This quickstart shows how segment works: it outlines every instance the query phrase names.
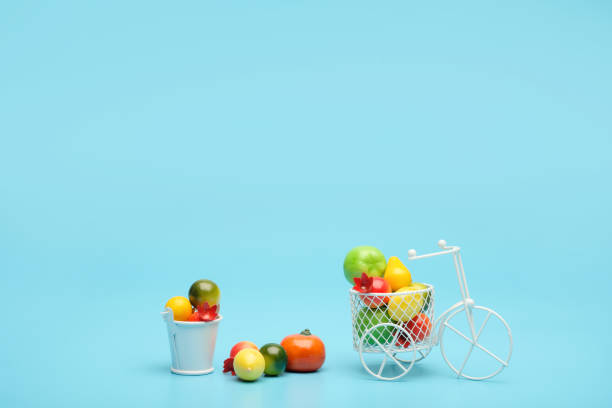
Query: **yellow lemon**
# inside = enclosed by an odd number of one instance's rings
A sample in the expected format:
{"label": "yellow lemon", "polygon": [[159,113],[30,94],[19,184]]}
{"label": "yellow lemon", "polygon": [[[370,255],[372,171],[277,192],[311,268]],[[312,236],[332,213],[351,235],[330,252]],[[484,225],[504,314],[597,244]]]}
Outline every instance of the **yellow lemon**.
{"label": "yellow lemon", "polygon": [[192,306],[190,302],[186,297],[182,296],[175,296],[168,300],[165,307],[172,309],[175,321],[187,321],[192,312]]}
{"label": "yellow lemon", "polygon": [[236,374],[239,378],[245,381],[255,381],[263,374],[265,367],[265,360],[261,352],[256,349],[247,348],[238,352],[234,358],[233,367]]}
{"label": "yellow lemon", "polygon": [[[407,293],[400,295],[392,295],[390,298],[387,311],[389,316],[392,320],[405,322],[409,321],[421,311],[423,307],[426,293]],[[400,288],[396,291],[397,293],[418,291],[423,288],[415,285],[411,285]]]}
{"label": "yellow lemon", "polygon": [[392,291],[396,291],[401,288],[408,286],[412,284],[412,279],[410,271],[406,267],[397,256],[391,256],[388,261],[386,269],[384,274],[384,278],[390,285]]}

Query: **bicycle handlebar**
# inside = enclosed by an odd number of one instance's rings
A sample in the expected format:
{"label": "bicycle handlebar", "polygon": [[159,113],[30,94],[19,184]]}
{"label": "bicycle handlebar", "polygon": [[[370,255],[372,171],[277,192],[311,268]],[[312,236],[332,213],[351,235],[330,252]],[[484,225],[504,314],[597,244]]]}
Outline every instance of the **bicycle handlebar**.
{"label": "bicycle handlebar", "polygon": [[448,246],[445,240],[438,241],[438,245],[442,250],[442,251],[430,253],[429,254],[417,255],[417,251],[411,248],[408,252],[408,260],[414,260],[427,258],[435,256],[454,253],[459,251],[461,247],[453,246]]}

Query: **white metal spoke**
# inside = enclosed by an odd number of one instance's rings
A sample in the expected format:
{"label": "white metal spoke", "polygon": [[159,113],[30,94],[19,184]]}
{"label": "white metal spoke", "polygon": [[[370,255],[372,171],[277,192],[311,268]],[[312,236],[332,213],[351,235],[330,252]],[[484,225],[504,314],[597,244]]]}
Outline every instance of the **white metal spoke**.
{"label": "white metal spoke", "polygon": [[476,336],[476,337],[475,341],[478,342],[478,340],[484,328],[488,322],[489,319],[492,313],[489,311],[486,318],[484,319],[483,323],[480,328]]}
{"label": "white metal spoke", "polygon": [[469,338],[457,329],[455,328],[447,322],[445,322],[444,325],[449,328],[467,341],[471,344],[474,344],[474,342]]}
{"label": "white metal spoke", "polygon": [[390,357],[404,372],[408,371],[380,342],[373,336],[371,332],[367,334],[373,339],[386,355]]}
{"label": "white metal spoke", "polygon": [[[480,333],[486,324],[490,315],[490,312],[489,315],[482,326],[477,337],[475,342],[470,339],[465,335],[457,329],[445,321],[444,325],[449,328],[467,341],[473,346],[475,346],[479,348],[494,358],[499,362],[505,366],[509,365],[503,360],[488,350],[477,342]],[[471,348],[464,362],[464,365],[468,357],[471,352]],[[460,371],[461,372],[463,368],[463,365]]]}
{"label": "white metal spoke", "polygon": [[478,343],[475,343],[474,345],[479,348],[483,351],[485,352],[502,364],[502,365],[507,366],[509,365],[503,360],[494,354]]}
{"label": "white metal spoke", "polygon": [[393,346],[397,343],[400,332],[400,330],[396,330],[396,332],[392,341],[391,345]]}
{"label": "white metal spoke", "polygon": [[[460,377],[471,354],[473,352],[474,344],[472,344],[458,372],[458,377]],[[475,344],[478,345],[478,340],[491,315],[491,312],[489,312],[483,322],[476,336],[475,340]]]}
{"label": "white metal spoke", "polygon": [[378,376],[382,376],[381,375],[385,366],[387,360],[387,356],[385,354],[383,357],[383,360],[381,364],[378,372]]}
{"label": "white metal spoke", "polygon": [[470,348],[457,374],[457,377],[460,377],[466,364],[470,357],[474,347],[473,343],[470,347]]}

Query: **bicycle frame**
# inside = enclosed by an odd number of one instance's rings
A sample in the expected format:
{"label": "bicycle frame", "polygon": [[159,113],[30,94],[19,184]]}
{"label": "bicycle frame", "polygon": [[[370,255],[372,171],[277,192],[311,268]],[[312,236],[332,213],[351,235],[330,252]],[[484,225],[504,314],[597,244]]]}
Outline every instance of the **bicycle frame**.
{"label": "bicycle frame", "polygon": [[456,309],[461,307],[465,308],[468,321],[469,322],[472,339],[476,339],[477,337],[471,312],[474,305],[474,300],[470,297],[466,277],[463,266],[460,251],[460,247],[456,246],[447,246],[446,241],[440,240],[437,245],[443,250],[441,251],[422,255],[418,255],[414,249],[408,250],[408,260],[418,260],[443,255],[452,254],[455,268],[461,294],[462,300],[456,303],[440,315],[434,322],[434,328],[440,326],[438,330],[434,330],[434,336],[433,342],[436,346],[439,342],[440,332],[443,330],[440,324],[448,315]]}

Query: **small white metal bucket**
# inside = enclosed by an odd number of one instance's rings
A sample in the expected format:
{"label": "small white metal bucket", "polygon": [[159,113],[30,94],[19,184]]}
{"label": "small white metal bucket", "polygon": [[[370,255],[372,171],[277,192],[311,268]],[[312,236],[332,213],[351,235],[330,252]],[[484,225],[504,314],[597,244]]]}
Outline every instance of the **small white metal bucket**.
{"label": "small white metal bucket", "polygon": [[208,374],[214,371],[213,362],[214,351],[219,323],[222,319],[221,314],[216,320],[209,322],[196,322],[174,321],[173,312],[169,307],[162,313],[162,317],[166,323],[170,347],[171,361],[171,365],[170,369],[174,374],[189,375],[199,375]]}

